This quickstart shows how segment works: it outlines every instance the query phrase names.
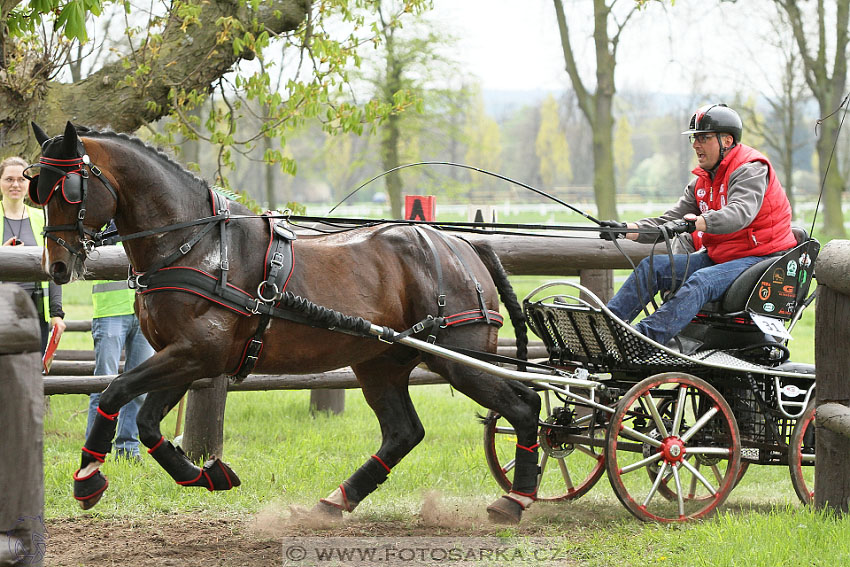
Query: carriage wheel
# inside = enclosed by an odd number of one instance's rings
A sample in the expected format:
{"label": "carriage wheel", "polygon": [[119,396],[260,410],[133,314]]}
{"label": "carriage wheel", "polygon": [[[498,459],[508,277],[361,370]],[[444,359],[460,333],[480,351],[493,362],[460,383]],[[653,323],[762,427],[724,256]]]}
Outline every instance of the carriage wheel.
{"label": "carriage wheel", "polygon": [[[596,446],[564,443],[557,439],[557,429],[541,425],[539,429],[540,455],[540,473],[538,477],[537,499],[543,501],[557,501],[577,499],[591,489],[604,473],[604,458],[601,446],[604,442],[605,424],[591,427],[592,416],[577,417],[573,423],[599,442]],[[512,484],[509,476],[515,465],[514,458],[517,440],[513,427],[497,413],[490,411],[485,425],[484,438],[485,455],[489,469],[501,488],[507,492],[511,490]],[[544,391],[544,398],[549,424],[554,418],[550,406],[550,392]],[[566,404],[563,411],[574,411],[573,404]]]}
{"label": "carriage wheel", "polygon": [[[675,501],[678,497],[675,486],[675,479],[671,468],[659,483],[658,490],[661,495],[671,501]],[[698,487],[699,481],[697,476],[693,475],[683,497],[690,500],[714,498],[709,491],[704,491],[700,497]],[[669,427],[673,419],[673,400],[665,399],[658,406],[661,417]],[[738,485],[748,469],[750,462],[742,460],[733,488]],[[703,468],[705,460],[698,459],[694,455],[685,456],[698,471]],[[650,479],[654,481],[661,465],[657,463],[646,467]],[[716,476],[716,471],[710,466],[712,474]],[[652,429],[653,434],[657,435],[657,429]],[[696,408],[690,408],[692,413]],[[697,399],[692,398],[692,403]]]}
{"label": "carriage wheel", "polygon": [[811,503],[814,495],[815,466],[815,413],[816,407],[813,400],[797,421],[791,438],[788,458],[792,484],[800,500],[805,504]]}
{"label": "carriage wheel", "polygon": [[[633,386],[621,399],[609,425],[606,436],[606,466],[610,482],[618,498],[638,519],[666,522],[679,522],[704,517],[713,512],[726,498],[739,478],[741,458],[739,430],[730,406],[716,389],[702,379],[684,373],[665,373],[648,378]],[[670,418],[663,417],[659,409],[664,407]]]}

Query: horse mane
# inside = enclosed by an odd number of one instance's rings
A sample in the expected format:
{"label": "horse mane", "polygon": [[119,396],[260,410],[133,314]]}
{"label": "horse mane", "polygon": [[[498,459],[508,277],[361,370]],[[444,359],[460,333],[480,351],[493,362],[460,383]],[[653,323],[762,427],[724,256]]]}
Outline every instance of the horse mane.
{"label": "horse mane", "polygon": [[208,182],[189,170],[181,164],[171,155],[161,148],[153,146],[137,137],[107,129],[108,130],[97,130],[84,126],[75,126],[78,133],[83,136],[95,138],[103,138],[117,140],[126,143],[152,155],[162,161],[169,167],[179,174],[190,177],[196,184],[200,185],[204,188],[209,188]]}

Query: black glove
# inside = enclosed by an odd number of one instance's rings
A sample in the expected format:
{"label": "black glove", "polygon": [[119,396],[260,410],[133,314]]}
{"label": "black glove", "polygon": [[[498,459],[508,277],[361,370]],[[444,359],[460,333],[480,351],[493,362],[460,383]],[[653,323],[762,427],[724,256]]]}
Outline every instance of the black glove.
{"label": "black glove", "polygon": [[668,221],[659,227],[661,231],[665,233],[669,236],[672,236],[676,234],[691,233],[696,230],[695,222],[696,220],[696,215],[686,215],[686,218]]}
{"label": "black glove", "polygon": [[600,238],[605,240],[612,241],[619,238],[625,238],[625,232],[616,232],[609,229],[623,229],[627,228],[627,224],[625,223],[612,220],[608,220],[599,222],[600,230]]}

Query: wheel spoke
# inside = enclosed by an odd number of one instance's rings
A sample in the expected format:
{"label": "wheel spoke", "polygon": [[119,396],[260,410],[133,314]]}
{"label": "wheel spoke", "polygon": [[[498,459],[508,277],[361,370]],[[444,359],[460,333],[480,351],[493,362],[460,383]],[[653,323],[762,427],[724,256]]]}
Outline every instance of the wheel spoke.
{"label": "wheel spoke", "polygon": [[[693,474],[691,478],[688,495],[688,498],[693,499],[696,495],[697,479],[698,481],[697,475]],[[694,466],[695,470],[698,474],[701,465],[697,460],[695,467]]]}
{"label": "wheel spoke", "polygon": [[557,459],[560,470],[566,486],[569,492],[575,489],[572,479],[565,461],[562,457],[561,459]]}
{"label": "wheel spoke", "polygon": [[628,437],[630,437],[634,440],[643,442],[649,444],[654,447],[657,448],[661,447],[661,440],[650,437],[633,429],[623,426],[621,429],[620,433]]}
{"label": "wheel spoke", "polygon": [[686,449],[686,453],[692,455],[699,455],[722,456],[728,456],[732,454],[732,448],[714,447],[689,447]]}
{"label": "wheel spoke", "polygon": [[656,405],[650,391],[647,391],[644,396],[648,403],[649,410],[657,429],[660,433],[662,438],[667,438],[669,434]]}
{"label": "wheel spoke", "polygon": [[679,391],[675,410],[672,435],[679,436],[685,407],[685,397],[689,386],[685,384],[680,384]]}
{"label": "wheel spoke", "polygon": [[621,468],[620,472],[625,474],[642,468],[648,465],[656,462],[663,457],[662,453],[658,452],[651,456]]}
{"label": "wheel spoke", "polygon": [[[708,489],[712,496],[716,495],[716,491],[712,485],[709,482],[694,466],[687,462],[688,461],[683,460],[682,465],[690,471],[693,476],[693,486],[695,487],[696,480],[698,480]],[[692,488],[692,492],[696,489]],[[678,479],[677,481],[677,488],[678,486]]]}
{"label": "wheel spoke", "polygon": [[595,447],[587,447],[583,445],[575,445],[575,449],[580,452],[595,459],[599,458],[600,454],[594,451]]}
{"label": "wheel spoke", "polygon": [[502,434],[515,435],[516,433],[515,429],[513,427],[507,426],[497,426],[494,431],[498,434]]}
{"label": "wheel spoke", "polygon": [[511,471],[515,466],[516,464],[515,459],[512,459],[506,463],[503,468],[502,467],[503,472],[507,473]]}
{"label": "wheel spoke", "polygon": [[645,508],[647,508],[651,500],[656,493],[668,466],[666,461],[662,463],[662,464],[650,490],[647,495],[642,505]]}
{"label": "wheel spoke", "polygon": [[681,482],[678,471],[678,467],[672,466],[673,474],[675,482],[679,517],[684,517],[684,499],[682,493],[682,489]]}
{"label": "wheel spoke", "polygon": [[721,410],[716,406],[714,406],[698,419],[697,422],[681,436],[681,440],[685,443],[703,427]]}

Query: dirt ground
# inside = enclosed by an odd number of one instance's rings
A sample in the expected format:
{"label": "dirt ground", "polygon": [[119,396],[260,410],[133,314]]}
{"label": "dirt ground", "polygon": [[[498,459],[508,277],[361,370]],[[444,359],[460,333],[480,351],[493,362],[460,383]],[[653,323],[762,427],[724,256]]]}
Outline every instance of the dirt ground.
{"label": "dirt ground", "polygon": [[[44,562],[45,567],[113,566],[132,567],[195,566],[244,566],[321,565],[358,566],[378,564],[383,566],[398,565],[408,566],[458,564],[460,559],[447,556],[442,542],[461,537],[466,541],[477,538],[489,545],[505,533],[504,528],[489,523],[483,511],[460,510],[426,501],[420,512],[405,520],[384,520],[358,517],[357,512],[341,521],[317,520],[307,509],[274,509],[241,518],[213,517],[204,512],[159,515],[142,519],[105,518],[92,515],[46,521],[47,550]],[[418,558],[412,550],[398,552],[392,557],[379,557],[371,561],[356,560],[334,561],[291,555],[319,542],[343,546],[368,542],[386,543],[388,541],[413,542],[417,548],[428,547],[432,561],[428,561],[420,548]],[[524,521],[520,526],[511,529],[511,536],[544,540],[542,535],[546,522]],[[465,565],[518,564],[513,561],[484,561],[477,556],[462,560]],[[570,565],[569,558],[560,556],[557,562],[548,563],[541,561],[533,564]],[[433,546],[442,554],[437,556]]]}

